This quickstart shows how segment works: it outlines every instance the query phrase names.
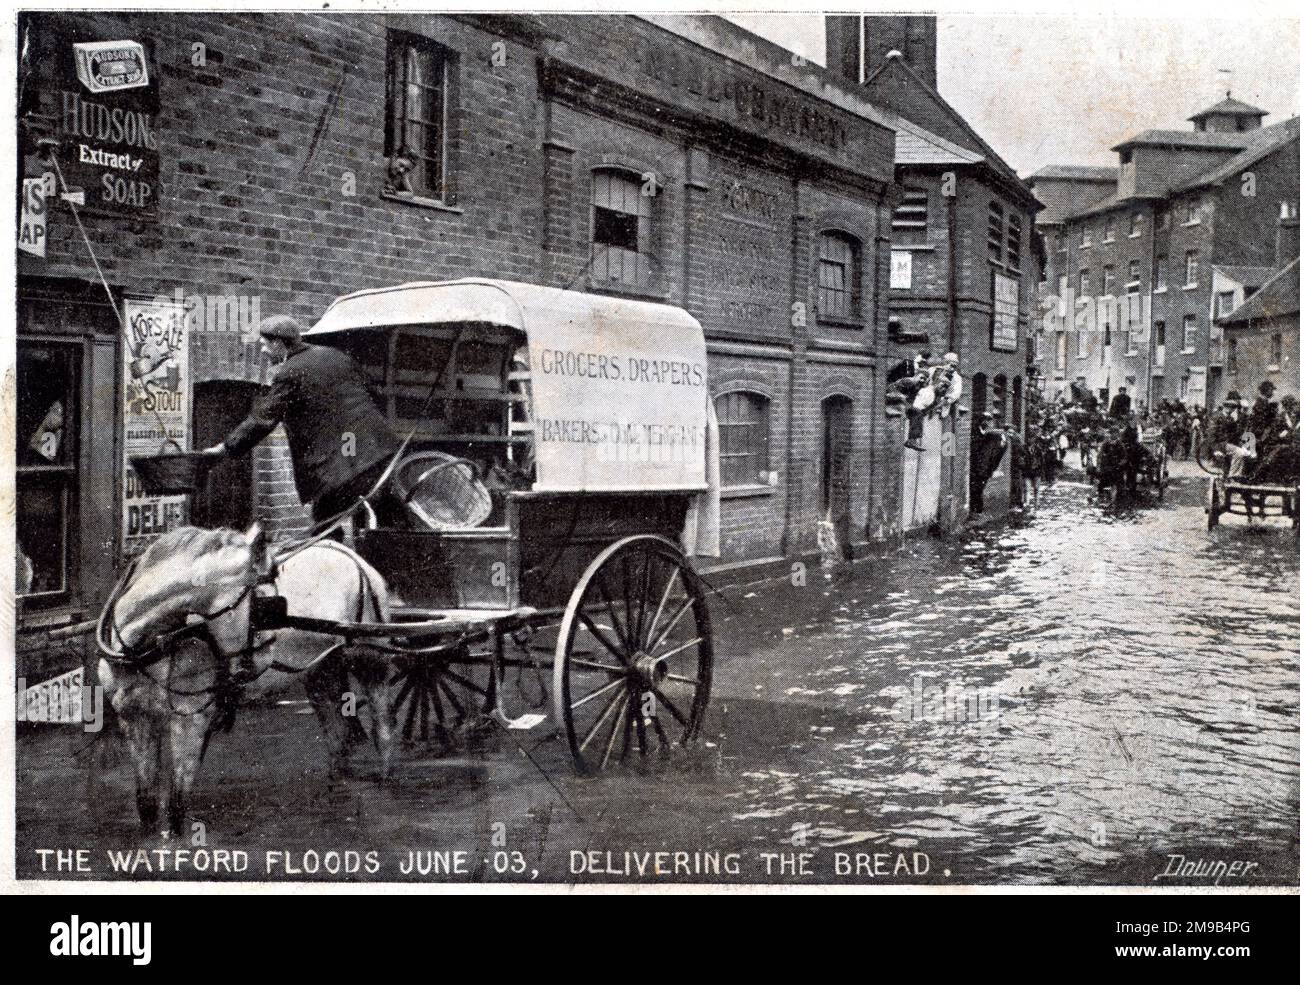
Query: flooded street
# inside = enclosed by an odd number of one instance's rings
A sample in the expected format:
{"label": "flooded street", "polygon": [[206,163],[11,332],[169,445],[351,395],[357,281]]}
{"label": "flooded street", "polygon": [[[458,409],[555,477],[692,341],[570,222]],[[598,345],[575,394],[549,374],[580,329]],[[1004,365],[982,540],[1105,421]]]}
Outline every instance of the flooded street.
{"label": "flooded street", "polygon": [[[562,744],[533,732],[492,731],[443,754],[408,749],[394,782],[382,788],[366,777],[330,786],[319,728],[304,701],[246,710],[231,734],[216,737],[195,789],[192,843],[167,846],[248,853],[243,878],[653,880],[636,853],[684,852],[660,878],[728,881],[1193,884],[1169,857],[1249,863],[1232,885],[1296,885],[1300,864],[1300,600],[1296,538],[1282,525],[1248,531],[1236,517],[1207,534],[1202,506],[1205,482],[1193,466],[1174,462],[1174,480],[1163,502],[1145,499],[1135,507],[1098,506],[1076,471],[1043,490],[1037,511],[957,537],[912,540],[832,575],[810,569],[804,585],[782,582],[729,590],[713,606],[718,649],[705,739],[690,752],[590,779],[574,777]],[[18,873],[41,875],[41,849],[88,849],[89,868],[63,875],[113,878],[106,851],[165,847],[138,837],[126,761],[87,780],[85,736],[66,728],[24,735],[18,746]],[[210,876],[196,871],[164,853],[145,857],[158,878]],[[311,869],[310,855],[332,854],[342,873]]]}

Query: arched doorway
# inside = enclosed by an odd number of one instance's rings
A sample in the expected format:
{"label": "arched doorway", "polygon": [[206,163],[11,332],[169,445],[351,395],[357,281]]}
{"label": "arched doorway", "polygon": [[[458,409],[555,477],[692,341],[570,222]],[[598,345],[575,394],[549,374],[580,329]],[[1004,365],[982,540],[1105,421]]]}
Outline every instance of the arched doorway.
{"label": "arched doorway", "polygon": [[[253,522],[253,455],[226,459],[209,471],[205,480],[193,497],[191,505],[191,522],[198,527],[244,529]],[[219,442],[246,416],[261,388],[258,384],[241,381],[220,380],[199,383],[195,385],[193,412],[194,428],[194,448],[208,447]]]}
{"label": "arched doorway", "polygon": [[852,436],[853,401],[845,395],[832,395],[822,401],[821,509],[823,517],[829,517],[834,525],[841,548],[847,555],[851,538],[852,451],[853,445]]}

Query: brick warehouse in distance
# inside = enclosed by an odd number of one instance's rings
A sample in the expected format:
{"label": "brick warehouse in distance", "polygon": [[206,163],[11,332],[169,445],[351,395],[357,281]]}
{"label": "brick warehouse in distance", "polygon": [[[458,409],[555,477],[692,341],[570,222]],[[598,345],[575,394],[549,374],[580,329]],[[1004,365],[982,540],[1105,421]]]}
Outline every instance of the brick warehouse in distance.
{"label": "brick warehouse in distance", "polygon": [[[1059,320],[1038,347],[1048,395],[1066,392],[1075,383],[1107,402],[1123,385],[1138,403],[1156,404],[1165,398],[1215,410],[1228,390],[1240,388],[1234,356],[1222,321],[1295,256],[1293,235],[1288,231],[1300,205],[1300,117],[1263,126],[1267,112],[1228,96],[1191,116],[1192,130],[1145,130],[1116,145],[1118,168],[1051,165],[1028,177],[1036,193],[1047,205],[1038,220],[1047,242],[1046,292],[1061,299]],[[1115,317],[1098,316],[1094,331],[1067,331],[1069,297],[1083,314],[1091,297],[1101,312],[1107,299],[1121,299],[1143,312],[1138,331],[1125,331]]]}
{"label": "brick warehouse in distance", "polygon": [[[269,375],[250,332],[258,317],[284,312],[311,324],[337,295],[406,281],[488,276],[660,301],[685,307],[704,324],[724,451],[723,566],[796,558],[816,550],[817,522],[830,515],[849,546],[887,535],[899,525],[901,425],[884,417],[882,360],[886,333],[894,132],[879,112],[824,71],[717,18],[450,16],[38,14],[20,21],[27,53],[20,86],[23,198],[19,261],[19,532],[29,589],[21,599],[19,674],[35,681],[80,662],[84,638],[51,643],[51,635],[96,615],[123,564],[161,531],[185,521],[240,527],[255,517],[281,537],[305,528],[282,437],[217,470],[193,501],[147,498],[123,465],[128,455],[155,452],[165,435],[187,448],[214,443],[242,415]],[[82,219],[113,298],[110,304],[63,192],[84,193]]]}

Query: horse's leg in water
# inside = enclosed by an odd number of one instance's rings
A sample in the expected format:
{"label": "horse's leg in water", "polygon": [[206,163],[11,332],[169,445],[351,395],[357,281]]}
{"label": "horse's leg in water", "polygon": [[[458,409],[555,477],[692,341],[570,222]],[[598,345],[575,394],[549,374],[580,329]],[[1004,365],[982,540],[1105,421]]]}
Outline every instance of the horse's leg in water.
{"label": "horse's leg in water", "polygon": [[325,735],[330,757],[330,777],[341,775],[346,765],[347,752],[352,724],[344,714],[345,673],[342,663],[336,655],[319,663],[306,674],[304,680],[305,689]]}
{"label": "horse's leg in water", "polygon": [[113,702],[134,766],[136,777],[136,804],[142,831],[152,834],[157,831],[160,809],[159,775],[162,743],[163,723],[159,709],[151,707],[149,699],[156,686],[151,682],[142,678],[139,682],[125,685],[114,695]]}
{"label": "horse's leg in water", "polygon": [[173,715],[169,723],[171,766],[171,780],[167,808],[168,829],[164,834],[180,835],[183,831],[186,811],[196,772],[202,757],[204,741],[215,714],[211,708],[197,714]]}
{"label": "horse's leg in water", "polygon": [[371,712],[372,737],[381,761],[381,779],[387,779],[392,765],[393,739],[393,724],[388,683],[391,669],[387,660],[381,655],[362,647],[355,647],[348,655],[348,665],[356,679],[363,689]]}

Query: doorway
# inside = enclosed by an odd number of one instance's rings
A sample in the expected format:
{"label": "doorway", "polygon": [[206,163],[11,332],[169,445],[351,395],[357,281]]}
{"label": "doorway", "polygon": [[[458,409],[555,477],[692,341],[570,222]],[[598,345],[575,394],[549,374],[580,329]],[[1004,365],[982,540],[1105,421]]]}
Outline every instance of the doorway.
{"label": "doorway", "polygon": [[[191,505],[191,521],[195,526],[212,529],[225,528],[244,530],[253,522],[253,454],[226,459],[210,470],[193,497]],[[254,383],[224,380],[199,383],[195,386],[193,412],[194,448],[205,448],[218,443],[247,415],[262,387]]]}
{"label": "doorway", "polygon": [[822,401],[822,419],[823,423],[821,477],[821,508],[823,517],[829,517],[835,528],[839,542],[847,555],[851,537],[852,445],[853,400],[845,396],[835,395]]}

